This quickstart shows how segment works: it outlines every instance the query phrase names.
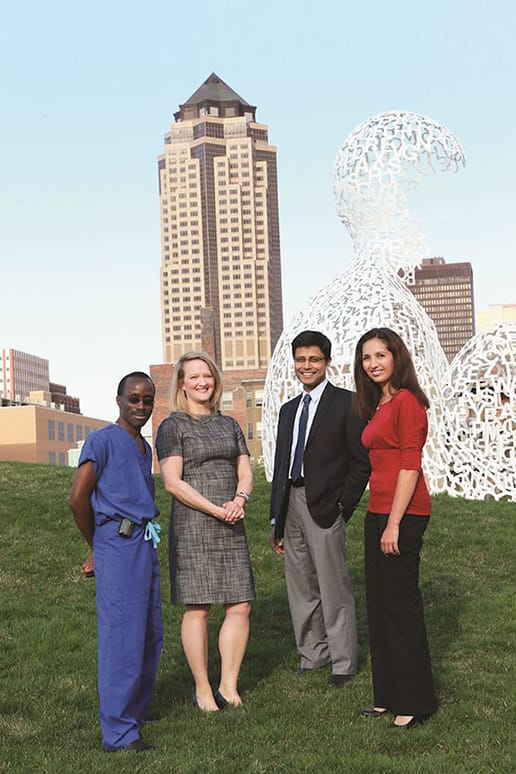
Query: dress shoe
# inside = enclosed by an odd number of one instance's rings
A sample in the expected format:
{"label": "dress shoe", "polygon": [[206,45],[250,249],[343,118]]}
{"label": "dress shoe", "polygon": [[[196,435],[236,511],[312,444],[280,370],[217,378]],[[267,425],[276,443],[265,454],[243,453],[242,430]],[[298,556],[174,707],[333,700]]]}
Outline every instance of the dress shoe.
{"label": "dress shoe", "polygon": [[334,688],[342,688],[350,683],[353,679],[353,675],[336,674],[332,674],[329,679],[329,685]]}
{"label": "dress shoe", "polygon": [[375,718],[380,717],[388,713],[390,711],[387,709],[379,710],[375,708],[367,708],[361,710],[360,714],[362,717]]}
{"label": "dress shoe", "polygon": [[198,700],[197,695],[198,694],[194,693],[192,699],[193,706],[199,709],[203,712],[208,713],[218,711],[218,703],[217,706],[217,710],[215,709],[207,709],[199,704]]}
{"label": "dress shoe", "polygon": [[429,716],[427,715],[415,715],[411,720],[406,723],[402,725],[395,724],[394,720],[390,725],[390,729],[391,728],[406,730],[419,726],[423,724],[428,720]]}
{"label": "dress shoe", "polygon": [[104,747],[104,751],[109,753],[114,752],[125,750],[131,750],[135,752],[141,752],[153,750],[155,749],[153,745],[145,742],[141,739],[136,739],[129,744],[124,747],[114,748],[116,747]]}
{"label": "dress shoe", "polygon": [[221,694],[219,690],[217,690],[214,695],[214,698],[216,703],[219,710],[227,708],[229,706],[230,702],[228,702],[226,698]]}

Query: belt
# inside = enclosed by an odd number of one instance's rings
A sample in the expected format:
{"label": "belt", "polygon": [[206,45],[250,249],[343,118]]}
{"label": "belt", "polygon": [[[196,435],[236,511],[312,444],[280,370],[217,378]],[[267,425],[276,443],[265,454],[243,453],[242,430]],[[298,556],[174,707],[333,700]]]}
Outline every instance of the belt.
{"label": "belt", "polygon": [[305,486],[305,482],[304,477],[301,476],[294,480],[291,480],[290,483],[292,487],[297,488],[303,487]]}

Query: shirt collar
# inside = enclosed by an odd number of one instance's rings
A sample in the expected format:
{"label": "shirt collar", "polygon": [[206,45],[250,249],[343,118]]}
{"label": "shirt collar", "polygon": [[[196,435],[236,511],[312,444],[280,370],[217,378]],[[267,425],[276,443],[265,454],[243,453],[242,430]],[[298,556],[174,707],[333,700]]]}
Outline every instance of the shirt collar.
{"label": "shirt collar", "polygon": [[326,379],[318,385],[312,390],[308,393],[307,391],[303,390],[302,395],[302,399],[305,394],[309,394],[314,405],[316,405],[320,399],[325,388],[328,383],[328,379]]}

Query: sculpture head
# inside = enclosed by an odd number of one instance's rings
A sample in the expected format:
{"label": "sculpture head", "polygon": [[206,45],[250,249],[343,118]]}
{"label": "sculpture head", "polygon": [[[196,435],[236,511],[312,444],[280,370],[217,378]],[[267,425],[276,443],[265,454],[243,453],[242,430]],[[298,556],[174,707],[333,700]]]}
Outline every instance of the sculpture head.
{"label": "sculpture head", "polygon": [[386,112],[369,118],[352,131],[337,155],[332,174],[332,186],[339,218],[344,222],[354,243],[356,256],[380,263],[397,272],[415,268],[426,254],[424,238],[408,208],[407,194],[418,189],[421,177],[430,173],[455,172],[465,163],[464,153],[458,141],[450,131],[433,119],[412,112]]}

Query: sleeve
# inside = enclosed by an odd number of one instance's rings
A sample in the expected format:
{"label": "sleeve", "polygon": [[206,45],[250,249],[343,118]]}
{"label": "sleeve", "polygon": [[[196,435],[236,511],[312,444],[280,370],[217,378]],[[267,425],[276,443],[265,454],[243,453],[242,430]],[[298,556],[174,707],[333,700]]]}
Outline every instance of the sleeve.
{"label": "sleeve", "polygon": [[397,420],[397,425],[400,447],[400,468],[406,470],[421,470],[422,458],[422,450],[426,439],[428,424],[427,414],[425,409],[411,392],[407,391],[400,402]]}
{"label": "sleeve", "polygon": [[172,415],[161,423],[158,429],[155,446],[157,455],[159,460],[172,456],[176,456],[183,457],[184,455],[182,434],[176,421]]}
{"label": "sleeve", "polygon": [[235,429],[235,433],[237,446],[237,456],[241,456],[245,455],[250,456],[250,452],[249,452],[243,432],[239,424],[236,420],[233,420]]}
{"label": "sleeve", "polygon": [[280,409],[277,426],[276,437],[276,443],[274,459],[273,476],[271,486],[269,520],[271,526],[275,526],[280,514],[281,507],[283,503],[283,493],[279,494],[279,481],[281,473],[284,445],[280,439],[285,435],[280,431],[285,420],[285,403]]}
{"label": "sleeve", "polygon": [[352,399],[350,399],[346,415],[346,426],[345,441],[348,453],[348,468],[345,476],[344,485],[339,500],[343,508],[343,517],[347,522],[358,504],[368,482],[370,474],[370,466],[368,453],[361,440],[365,425],[364,421],[358,417],[354,409]]}
{"label": "sleeve", "polygon": [[101,474],[105,467],[107,459],[107,449],[103,434],[96,432],[92,432],[86,439],[80,453],[78,467],[89,461],[93,463],[97,479],[99,479]]}

